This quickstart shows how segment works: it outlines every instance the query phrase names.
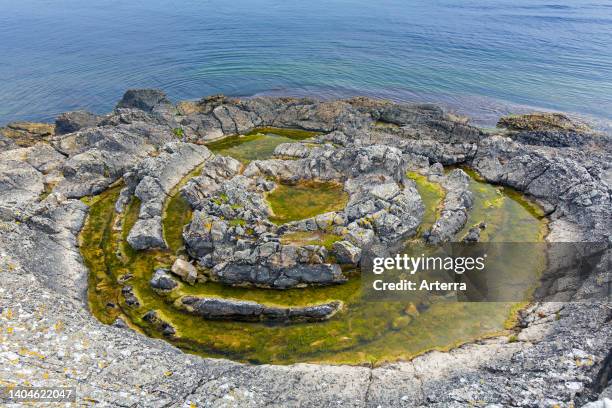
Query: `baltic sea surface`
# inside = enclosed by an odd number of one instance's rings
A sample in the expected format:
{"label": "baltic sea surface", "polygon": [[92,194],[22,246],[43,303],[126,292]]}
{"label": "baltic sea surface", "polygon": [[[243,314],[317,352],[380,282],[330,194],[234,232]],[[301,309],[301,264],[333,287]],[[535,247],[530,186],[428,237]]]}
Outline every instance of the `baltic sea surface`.
{"label": "baltic sea surface", "polygon": [[83,108],[100,113],[109,111],[128,87],[160,87],[174,99],[191,99],[218,92],[233,96],[274,95],[305,95],[329,98],[362,94],[398,100],[436,102],[475,118],[475,122],[490,127],[501,114],[538,108],[571,112],[593,119],[608,127],[612,120],[612,1],[608,0],[443,0],[306,0],[187,0],[179,1],[147,0],[0,0],[0,125],[15,120],[50,120],[63,111]]}

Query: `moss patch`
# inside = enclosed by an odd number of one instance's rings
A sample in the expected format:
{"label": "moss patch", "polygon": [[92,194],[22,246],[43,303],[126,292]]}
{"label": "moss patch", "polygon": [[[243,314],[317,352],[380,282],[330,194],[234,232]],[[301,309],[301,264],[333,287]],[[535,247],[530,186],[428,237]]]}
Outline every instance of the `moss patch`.
{"label": "moss patch", "polygon": [[278,184],[274,190],[265,196],[274,214],[270,219],[273,223],[281,224],[308,218],[327,212],[342,210],[348,201],[348,194],[344,192],[341,184],[330,182],[319,182],[310,181],[292,185]]}
{"label": "moss patch", "polygon": [[439,217],[445,195],[445,191],[440,184],[429,181],[426,176],[423,175],[416,172],[408,172],[406,176],[415,181],[417,189],[423,202],[425,209],[422,222],[418,229],[418,236],[422,235],[423,232],[428,231]]}

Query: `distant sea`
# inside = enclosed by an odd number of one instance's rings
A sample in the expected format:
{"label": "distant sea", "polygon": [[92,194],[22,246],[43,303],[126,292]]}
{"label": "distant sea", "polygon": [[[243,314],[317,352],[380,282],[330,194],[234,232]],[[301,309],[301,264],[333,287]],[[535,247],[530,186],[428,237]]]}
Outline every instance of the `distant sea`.
{"label": "distant sea", "polygon": [[552,0],[307,0],[174,0],[0,0],[0,124],[17,120],[49,121],[63,111],[85,109],[99,113],[110,111],[127,88],[142,87],[163,88],[173,100],[198,98],[204,95],[219,93],[235,96],[272,95],[305,95],[326,98],[366,95],[401,101],[437,102],[458,113],[472,116],[477,124],[490,127],[501,114],[537,109],[567,111],[609,127],[612,122],[612,2],[608,0],[574,0],[559,2]]}

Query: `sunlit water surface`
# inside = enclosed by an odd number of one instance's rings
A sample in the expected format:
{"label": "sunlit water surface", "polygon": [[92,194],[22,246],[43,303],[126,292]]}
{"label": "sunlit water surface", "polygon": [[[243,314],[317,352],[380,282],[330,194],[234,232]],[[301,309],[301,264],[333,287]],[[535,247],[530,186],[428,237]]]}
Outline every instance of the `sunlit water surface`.
{"label": "sunlit water surface", "polygon": [[84,108],[100,113],[109,111],[128,87],[157,87],[166,90],[173,99],[190,99],[217,92],[241,97],[263,94],[333,97],[363,94],[403,101],[435,101],[474,117],[477,124],[492,125],[500,114],[538,107],[595,116],[606,127],[612,119],[612,5],[609,1],[577,0],[557,2],[545,0],[455,1],[354,0],[297,2],[275,0],[195,1],[43,0],[0,1],[0,124],[15,120],[50,120],[62,111]]}

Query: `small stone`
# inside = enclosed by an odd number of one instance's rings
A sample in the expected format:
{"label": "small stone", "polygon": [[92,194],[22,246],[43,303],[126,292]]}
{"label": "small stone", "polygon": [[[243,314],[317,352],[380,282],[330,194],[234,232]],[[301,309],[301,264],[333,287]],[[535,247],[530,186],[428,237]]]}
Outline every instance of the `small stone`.
{"label": "small stone", "polygon": [[132,286],[127,285],[122,288],[122,293],[124,297],[125,301],[126,304],[131,307],[135,307],[136,308],[140,306],[138,299],[133,292],[133,290]]}
{"label": "small stone", "polygon": [[176,260],[172,266],[171,271],[176,275],[186,282],[192,285],[196,282],[197,276],[197,271],[195,267],[190,263],[180,258]]}
{"label": "small stone", "polygon": [[178,283],[169,275],[167,270],[163,269],[159,269],[155,271],[153,276],[150,282],[151,288],[164,291],[169,291],[177,287]]}

